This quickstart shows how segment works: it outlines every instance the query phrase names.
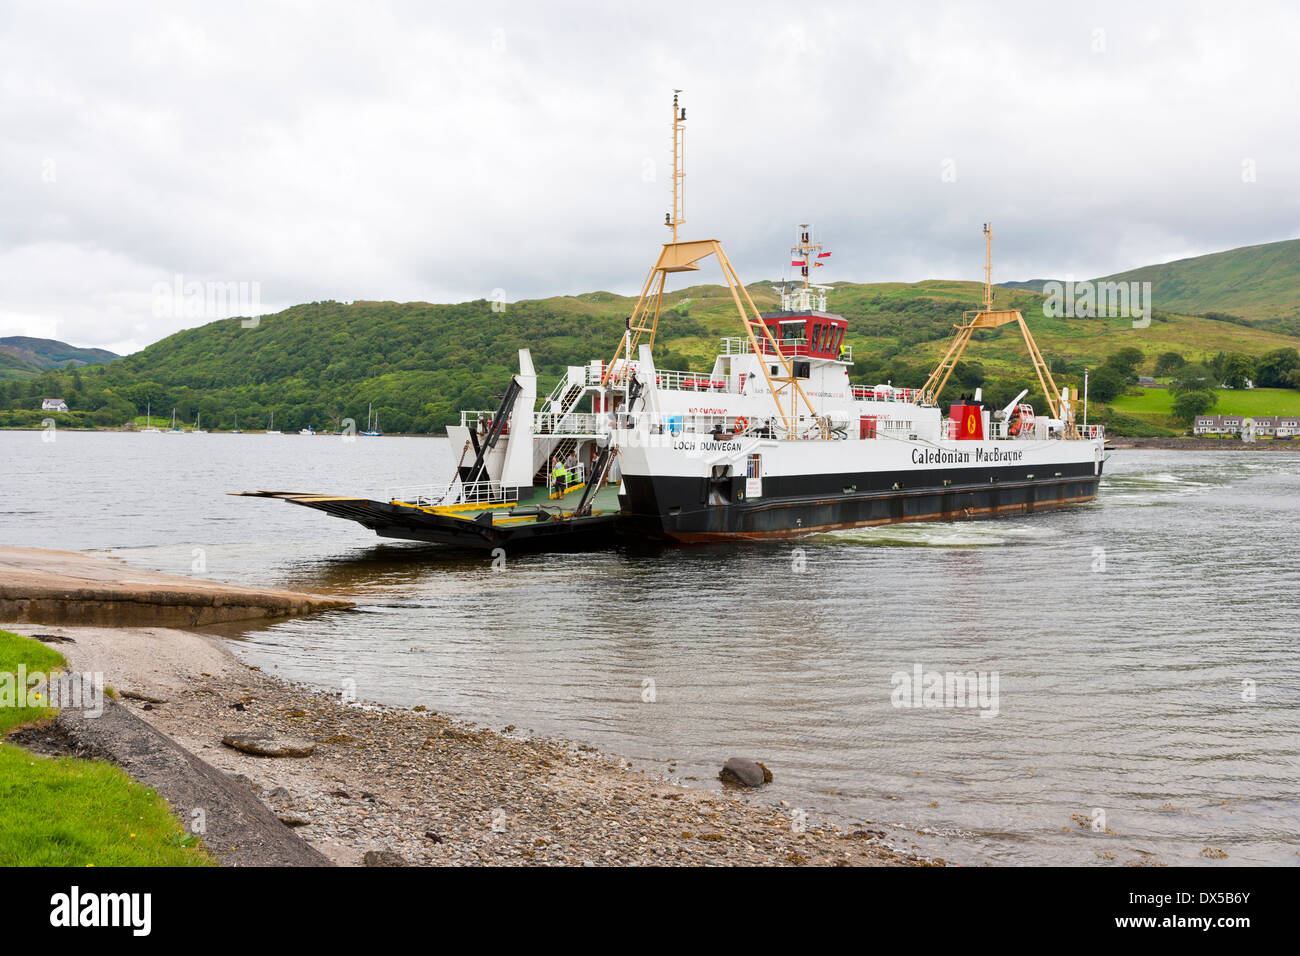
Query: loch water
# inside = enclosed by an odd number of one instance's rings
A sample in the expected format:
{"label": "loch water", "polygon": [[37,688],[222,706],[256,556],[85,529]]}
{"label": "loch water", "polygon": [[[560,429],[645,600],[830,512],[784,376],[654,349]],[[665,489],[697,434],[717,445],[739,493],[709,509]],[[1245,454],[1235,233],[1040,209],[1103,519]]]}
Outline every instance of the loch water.
{"label": "loch water", "polygon": [[[357,525],[277,501],[231,497],[226,492],[257,489],[384,495],[396,489],[447,482],[455,462],[446,439],[91,433],[0,432],[0,544],[101,552],[140,567],[243,583],[348,596],[360,609],[257,627],[229,640],[239,657],[274,673],[334,690],[353,680],[361,698],[438,710],[492,727],[563,737],[627,758],[638,768],[695,786],[714,787],[720,763],[733,754],[761,759],[776,775],[761,797],[807,810],[811,818],[887,830],[894,843],[965,864],[1295,864],[1300,861],[1300,569],[1300,452],[1116,451],[1095,504],[1034,516],[833,533],[780,544],[667,548],[639,544],[591,553],[492,557],[379,538]],[[959,706],[929,706],[909,681],[974,673],[985,691]]]}

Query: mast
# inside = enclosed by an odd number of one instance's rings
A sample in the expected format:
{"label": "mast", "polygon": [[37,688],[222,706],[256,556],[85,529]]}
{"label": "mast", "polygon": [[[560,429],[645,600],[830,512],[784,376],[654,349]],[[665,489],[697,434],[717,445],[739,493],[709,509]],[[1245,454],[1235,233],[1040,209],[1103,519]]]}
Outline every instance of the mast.
{"label": "mast", "polygon": [[992,311],[994,294],[991,280],[992,270],[992,253],[993,235],[990,221],[983,225],[986,246],[985,281],[985,295],[984,300],[986,313]]}
{"label": "mast", "polygon": [[674,89],[672,109],[672,146],[673,150],[672,199],[673,207],[671,213],[665,215],[666,225],[671,229],[673,245],[678,242],[678,227],[686,221],[684,215],[684,125],[686,118],[684,107],[679,107],[679,99],[680,89]]}
{"label": "mast", "polygon": [[631,377],[631,367],[644,336],[649,347],[653,349],[667,274],[700,270],[698,262],[711,255],[716,257],[754,354],[764,357],[758,364],[787,434],[792,437],[799,436],[801,420],[807,420],[819,438],[830,438],[828,422],[817,413],[794,372],[790,358],[782,351],[717,239],[679,241],[678,228],[684,221],[684,135],[685,109],[679,103],[680,90],[674,90],[672,109],[673,166],[672,181],[673,210],[665,215],[665,225],[671,230],[672,240],[664,244],[657,263],[650,271],[614,355],[602,373],[601,385],[623,388],[626,396]]}
{"label": "mast", "polygon": [[794,292],[788,292],[783,284],[780,292],[782,311],[796,311],[813,310],[823,312],[827,310],[826,294],[830,286],[811,283],[811,270],[824,265],[821,260],[830,256],[831,252],[825,251],[822,243],[813,241],[811,224],[799,224],[796,242],[791,248],[791,266],[800,268],[802,283]]}

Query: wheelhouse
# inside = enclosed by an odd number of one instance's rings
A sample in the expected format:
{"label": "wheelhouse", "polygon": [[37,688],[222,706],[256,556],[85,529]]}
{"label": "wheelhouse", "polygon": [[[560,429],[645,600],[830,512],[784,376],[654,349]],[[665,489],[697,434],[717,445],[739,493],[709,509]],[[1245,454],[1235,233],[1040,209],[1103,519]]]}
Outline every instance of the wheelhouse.
{"label": "wheelhouse", "polygon": [[765,312],[762,318],[776,340],[782,353],[786,355],[837,360],[847,331],[847,320],[836,315],[818,312],[786,312]]}

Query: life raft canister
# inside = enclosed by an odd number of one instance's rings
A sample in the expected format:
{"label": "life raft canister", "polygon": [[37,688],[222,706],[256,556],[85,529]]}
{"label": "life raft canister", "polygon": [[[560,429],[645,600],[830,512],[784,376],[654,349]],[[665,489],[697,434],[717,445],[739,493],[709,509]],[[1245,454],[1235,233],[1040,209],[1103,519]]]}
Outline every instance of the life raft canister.
{"label": "life raft canister", "polygon": [[1007,433],[1012,437],[1017,437],[1024,431],[1031,430],[1034,426],[1034,414],[1031,406],[1024,404],[1018,404],[1012,414]]}

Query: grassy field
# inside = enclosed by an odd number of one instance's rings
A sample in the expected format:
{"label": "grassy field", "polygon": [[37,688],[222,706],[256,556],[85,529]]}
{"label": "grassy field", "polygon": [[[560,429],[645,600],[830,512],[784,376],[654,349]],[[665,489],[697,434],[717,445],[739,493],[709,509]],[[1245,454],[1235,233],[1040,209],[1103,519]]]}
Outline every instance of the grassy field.
{"label": "grassy field", "polygon": [[[187,835],[159,795],[129,778],[123,771],[105,762],[38,756],[10,743],[0,743],[0,866],[214,866],[214,862],[195,837]],[[24,664],[28,673],[48,673],[65,665],[61,654],[33,640],[0,630],[0,675],[13,674]],[[0,737],[17,727],[51,718],[54,713],[45,707],[0,706]]]}
{"label": "grassy field", "polygon": [[[1261,389],[1239,390],[1220,389],[1215,391],[1218,401],[1209,414],[1262,416],[1269,415],[1300,415],[1300,389]],[[1172,415],[1173,394],[1167,389],[1146,389],[1119,397],[1109,404],[1119,413],[1166,426],[1175,425]]]}

